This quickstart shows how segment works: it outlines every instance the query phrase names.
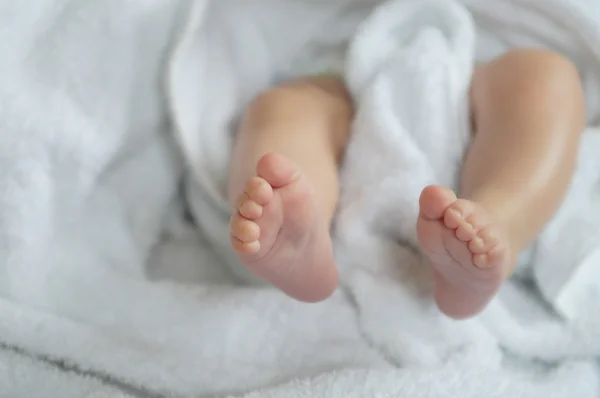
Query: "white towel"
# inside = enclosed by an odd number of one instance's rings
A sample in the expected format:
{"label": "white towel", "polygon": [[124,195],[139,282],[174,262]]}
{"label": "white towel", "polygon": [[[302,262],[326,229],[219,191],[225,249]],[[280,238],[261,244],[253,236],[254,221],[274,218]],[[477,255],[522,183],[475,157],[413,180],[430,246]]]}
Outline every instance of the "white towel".
{"label": "white towel", "polygon": [[[546,313],[536,292],[515,280],[482,317],[462,324],[442,319],[431,302],[425,267],[419,267],[409,242],[414,242],[410,220],[416,190],[426,179],[451,179],[452,173],[430,176],[439,168],[454,165],[451,157],[427,158],[427,152],[436,150],[423,134],[417,139],[401,92],[392,87],[420,88],[434,75],[442,77],[432,89],[440,95],[420,99],[437,117],[418,124],[434,135],[444,118],[450,127],[439,138],[466,137],[459,124],[467,109],[461,91],[469,80],[468,65],[474,56],[485,58],[522,43],[547,46],[566,52],[581,66],[592,108],[597,111],[598,29],[591,6],[580,13],[577,3],[548,1],[536,8],[525,0],[474,1],[466,3],[397,0],[370,14],[380,1],[232,0],[181,2],[154,0],[144,2],[36,0],[33,5],[7,1],[0,6],[0,77],[0,187],[0,256],[0,366],[18,369],[37,383],[2,372],[0,396],[40,396],[40,385],[62,396],[114,396],[216,396],[286,397],[303,396],[403,396],[594,397],[598,395],[596,307],[590,302],[591,315],[571,310],[580,298],[569,294],[585,276],[584,258],[594,246],[566,247],[562,227],[584,225],[593,245],[597,211],[597,163],[587,152],[596,153],[598,135],[586,134],[578,176],[570,197],[531,253],[534,275],[550,303],[576,321],[566,322]],[[328,301],[315,305],[298,304],[273,289],[236,284],[245,277],[227,244],[227,208],[223,202],[230,132],[238,111],[249,98],[276,79],[318,66],[321,61],[306,58],[350,39],[351,44],[347,77],[362,106],[344,176],[381,141],[392,154],[389,165],[372,164],[381,184],[363,178],[345,186],[336,247],[345,286]],[[395,223],[383,223],[370,204],[353,201],[353,195],[368,187],[382,193],[378,211],[391,208],[390,200],[402,199],[394,208]],[[396,33],[406,32],[408,41],[385,40],[389,53],[369,53],[368,43],[392,25]],[[420,49],[441,62],[422,68],[418,64],[398,62],[410,50]],[[549,283],[542,269],[557,270],[562,261],[580,271]],[[188,203],[202,233],[187,222],[178,187],[182,179]],[[356,150],[373,122],[382,128],[361,151]],[[400,167],[414,181],[382,178]],[[427,15],[426,20],[404,19],[410,14]],[[409,173],[417,165],[423,165],[421,174]],[[382,101],[375,111],[371,101]],[[169,122],[175,125],[174,141]]]}
{"label": "white towel", "polygon": [[8,398],[24,397],[31,398],[44,398],[51,397],[70,398],[93,397],[135,398],[135,395],[130,395],[121,388],[108,385],[91,377],[66,371],[57,363],[45,362],[11,350],[0,349],[0,396]]}
{"label": "white towel", "polygon": [[[552,44],[557,31],[548,29],[553,15],[563,15],[564,32],[575,32],[562,37],[555,49],[567,52],[579,65],[586,79],[590,105],[597,96],[600,63],[597,28],[580,13],[562,3],[546,2],[543,9],[531,2],[519,1],[489,3],[469,2],[466,9],[453,2],[399,1],[385,4],[363,24],[351,47],[349,58],[348,79],[352,91],[359,100],[356,128],[348,151],[341,208],[337,228],[348,268],[346,280],[358,303],[363,305],[364,325],[384,349],[415,365],[444,362],[448,355],[456,355],[465,361],[496,363],[500,372],[503,367],[500,346],[517,356],[552,361],[579,358],[595,359],[600,352],[599,296],[597,251],[600,247],[600,161],[595,154],[600,148],[600,134],[591,128],[584,133],[579,165],[569,196],[556,217],[522,259],[532,270],[534,282],[554,309],[572,321],[563,323],[559,318],[545,313],[544,307],[530,308],[523,315],[512,306],[524,307],[533,292],[530,285],[511,284],[482,316],[470,322],[456,323],[440,318],[429,299],[428,275],[412,276],[427,267],[412,249],[416,246],[414,222],[418,214],[418,196],[425,185],[437,183],[455,187],[469,132],[467,94],[474,59],[482,60],[494,55],[488,50],[504,38],[495,24],[514,22],[508,30],[514,38],[522,36]],[[392,302],[400,315],[393,322],[381,308]],[[408,326],[413,331],[408,344],[406,336],[394,336],[397,330]],[[383,55],[373,43],[393,43]],[[589,113],[590,122],[597,120],[599,108],[595,107]],[[529,32],[525,32],[513,15],[521,16]],[[504,49],[497,46],[496,55]],[[475,33],[478,37],[476,52]]]}

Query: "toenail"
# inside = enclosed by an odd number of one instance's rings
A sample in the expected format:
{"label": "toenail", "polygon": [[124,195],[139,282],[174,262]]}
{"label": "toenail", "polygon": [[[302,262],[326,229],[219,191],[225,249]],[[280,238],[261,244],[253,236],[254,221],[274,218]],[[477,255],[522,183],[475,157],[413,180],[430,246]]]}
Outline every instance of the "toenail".
{"label": "toenail", "polygon": [[473,242],[474,246],[480,249],[481,248],[484,246],[484,242],[482,238],[478,237],[476,237]]}
{"label": "toenail", "polygon": [[459,218],[463,217],[462,216],[462,213],[458,210],[454,209],[450,209],[449,212],[453,215]]}

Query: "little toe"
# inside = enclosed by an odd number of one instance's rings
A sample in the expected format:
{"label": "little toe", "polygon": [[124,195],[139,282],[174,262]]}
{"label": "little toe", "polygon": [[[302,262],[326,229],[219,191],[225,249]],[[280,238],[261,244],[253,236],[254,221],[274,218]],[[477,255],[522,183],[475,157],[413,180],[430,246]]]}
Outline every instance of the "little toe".
{"label": "little toe", "polygon": [[245,243],[256,241],[260,238],[260,228],[255,222],[248,220],[236,215],[232,223],[231,228],[231,232],[232,236]]}
{"label": "little toe", "polygon": [[264,179],[260,177],[252,177],[248,182],[245,189],[244,195],[257,204],[263,206],[267,204],[272,200],[273,196],[273,189],[269,183]]}
{"label": "little toe", "polygon": [[482,269],[486,269],[491,267],[492,265],[492,261],[491,257],[489,253],[479,253],[481,254],[477,254],[473,255],[473,262],[475,266]]}
{"label": "little toe", "polygon": [[420,196],[419,203],[421,216],[426,219],[431,220],[440,220],[444,215],[444,213],[449,206],[457,200],[456,196],[453,191],[447,188],[440,186],[431,185],[423,189]]}
{"label": "little toe", "polygon": [[258,240],[251,242],[244,242],[240,240],[233,236],[231,238],[231,245],[235,251],[239,253],[251,255],[251,254],[255,254],[259,252],[261,246]]}
{"label": "little toe", "polygon": [[257,164],[257,171],[258,175],[268,182],[273,188],[280,188],[289,184],[299,177],[300,172],[297,166],[290,160],[280,155],[274,154],[266,154],[261,158]]}

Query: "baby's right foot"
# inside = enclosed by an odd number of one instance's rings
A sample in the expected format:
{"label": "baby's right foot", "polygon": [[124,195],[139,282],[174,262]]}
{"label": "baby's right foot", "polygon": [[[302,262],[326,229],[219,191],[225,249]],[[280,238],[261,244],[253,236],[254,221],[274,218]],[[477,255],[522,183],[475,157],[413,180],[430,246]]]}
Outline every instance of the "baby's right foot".
{"label": "baby's right foot", "polygon": [[277,155],[270,154],[262,157],[257,165],[257,176],[249,180],[243,193],[236,203],[236,211],[231,220],[231,242],[242,263],[257,275],[271,283],[290,296],[301,301],[312,302],[324,300],[332,294],[337,285],[337,269],[334,261],[329,226],[320,218],[316,195],[304,176],[288,159]]}

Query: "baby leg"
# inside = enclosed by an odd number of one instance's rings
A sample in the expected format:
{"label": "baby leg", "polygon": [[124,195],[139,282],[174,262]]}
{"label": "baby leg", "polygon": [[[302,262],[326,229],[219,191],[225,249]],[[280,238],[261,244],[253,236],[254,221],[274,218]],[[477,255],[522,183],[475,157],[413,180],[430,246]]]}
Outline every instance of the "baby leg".
{"label": "baby leg", "polygon": [[474,315],[483,309],[496,292],[501,282],[510,275],[515,265],[516,257],[535,237],[559,207],[571,180],[575,165],[580,134],[585,127],[585,111],[583,91],[577,71],[569,61],[551,52],[535,50],[517,50],[509,53],[477,69],[472,84],[471,96],[475,135],[464,163],[460,195],[464,199],[458,199],[452,191],[441,187],[428,187],[423,191],[420,202],[421,212],[417,226],[421,245],[429,257],[435,270],[436,300],[440,309],[453,318],[464,318]]}
{"label": "baby leg", "polygon": [[251,102],[246,111],[233,152],[229,188],[229,199],[235,210],[231,223],[231,242],[242,263],[256,274],[298,300],[310,302],[323,300],[333,293],[337,285],[337,269],[334,262],[329,228],[338,200],[338,166],[347,142],[352,114],[352,102],[342,82],[332,77],[316,77],[288,83],[266,91]]}

